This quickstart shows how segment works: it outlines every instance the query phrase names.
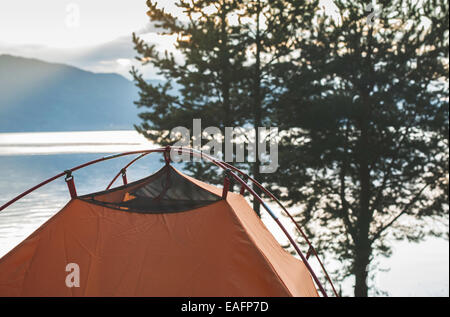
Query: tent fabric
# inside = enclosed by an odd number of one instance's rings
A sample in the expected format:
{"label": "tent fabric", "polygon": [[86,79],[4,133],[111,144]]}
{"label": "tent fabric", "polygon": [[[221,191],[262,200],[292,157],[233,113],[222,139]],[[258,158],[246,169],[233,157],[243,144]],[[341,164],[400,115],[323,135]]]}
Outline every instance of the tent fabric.
{"label": "tent fabric", "polygon": [[[243,197],[235,193],[228,193],[226,200],[218,199],[222,189],[200,182],[171,168],[156,174],[170,173],[175,178],[182,177],[181,182],[189,182],[192,190],[200,191],[202,196],[211,198],[208,204],[182,211],[157,211],[152,206],[149,212],[124,210],[111,206],[144,192],[139,191],[158,177],[151,177],[105,192],[83,196],[72,200],[59,212],[0,260],[0,296],[240,296],[319,296],[306,266],[282,248]],[[65,284],[68,273],[65,267],[70,263],[76,263],[80,269],[79,273],[80,279],[79,287],[69,287]],[[174,200],[187,200],[185,195],[170,196]],[[94,202],[92,198],[97,199],[105,204]]]}

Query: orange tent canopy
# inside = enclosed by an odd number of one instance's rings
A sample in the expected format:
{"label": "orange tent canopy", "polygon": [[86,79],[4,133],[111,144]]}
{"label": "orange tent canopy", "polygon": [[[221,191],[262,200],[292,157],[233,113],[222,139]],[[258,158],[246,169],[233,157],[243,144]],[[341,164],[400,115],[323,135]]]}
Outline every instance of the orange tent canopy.
{"label": "orange tent canopy", "polygon": [[[156,173],[139,181],[106,191],[81,196],[71,200],[65,207],[0,260],[0,296],[318,296],[314,283],[304,263],[285,251],[270,233],[243,196],[230,192],[224,200],[221,189],[182,174],[169,164]],[[66,284],[70,271],[65,270],[69,263],[75,263],[79,269],[79,284],[75,286]]]}

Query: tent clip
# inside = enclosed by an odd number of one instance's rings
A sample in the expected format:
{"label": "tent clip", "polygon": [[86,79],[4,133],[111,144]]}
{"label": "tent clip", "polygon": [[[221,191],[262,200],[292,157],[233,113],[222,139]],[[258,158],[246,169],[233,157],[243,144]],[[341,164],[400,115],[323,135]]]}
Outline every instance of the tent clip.
{"label": "tent clip", "polygon": [[171,162],[170,154],[171,148],[170,146],[166,146],[164,153],[163,153],[166,164],[169,165]]}
{"label": "tent clip", "polygon": [[222,199],[226,199],[230,186],[230,173],[231,173],[230,169],[226,169],[225,172],[224,184],[223,188]]}
{"label": "tent clip", "polygon": [[67,170],[65,171],[66,175],[65,180],[67,184],[71,198],[75,198],[77,197],[76,186],[75,188],[74,178],[71,170]]}
{"label": "tent clip", "polygon": [[121,171],[121,173],[123,181],[123,185],[127,185],[128,183],[127,181],[126,170],[124,167]]}

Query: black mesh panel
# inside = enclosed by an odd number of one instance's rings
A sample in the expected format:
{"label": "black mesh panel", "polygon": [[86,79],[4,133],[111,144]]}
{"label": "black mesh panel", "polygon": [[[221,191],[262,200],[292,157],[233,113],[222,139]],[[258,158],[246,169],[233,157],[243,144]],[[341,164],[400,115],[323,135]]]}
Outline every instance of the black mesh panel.
{"label": "black mesh panel", "polygon": [[[208,205],[221,199],[222,198],[206,190],[191,182],[177,172],[170,166],[167,165],[144,181],[139,181],[111,190],[93,194],[82,196],[80,198],[91,202],[126,211],[145,213],[159,213],[180,212]],[[122,200],[107,201],[108,194],[118,190],[123,191]],[[102,199],[95,199],[102,194]]]}

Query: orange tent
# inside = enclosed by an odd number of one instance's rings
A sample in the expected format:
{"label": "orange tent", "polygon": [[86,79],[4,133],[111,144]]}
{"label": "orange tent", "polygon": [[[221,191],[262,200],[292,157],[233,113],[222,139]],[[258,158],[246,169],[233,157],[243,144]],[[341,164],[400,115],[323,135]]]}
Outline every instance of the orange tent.
{"label": "orange tent", "polygon": [[[0,260],[0,296],[319,296],[306,265],[284,250],[266,228],[242,195],[230,193],[222,200],[222,189],[199,181],[183,174],[168,164],[153,175],[117,188],[73,198],[65,207]],[[78,271],[66,270],[76,264]],[[75,279],[74,273],[78,274],[78,283],[72,283]]]}

